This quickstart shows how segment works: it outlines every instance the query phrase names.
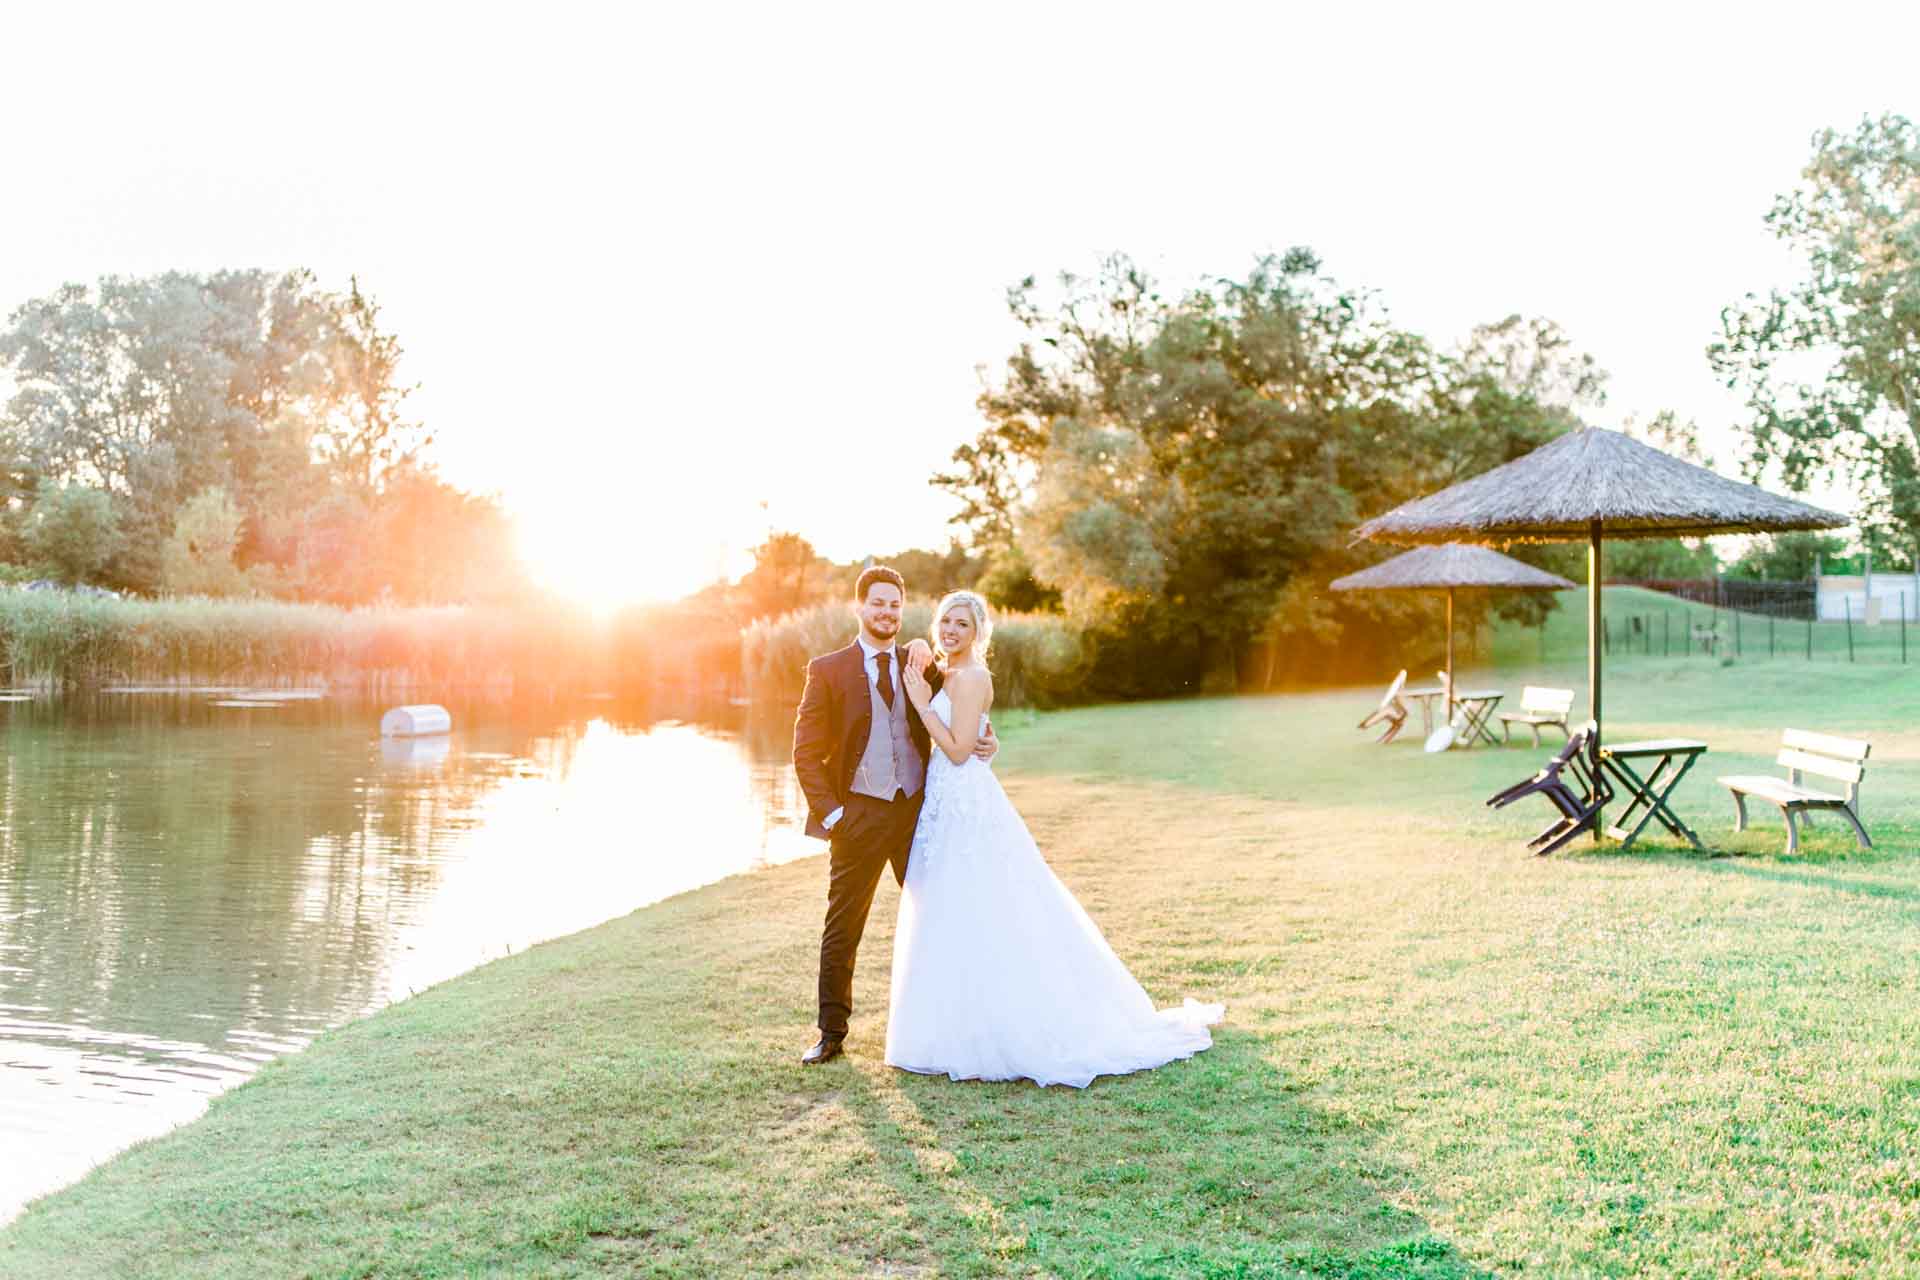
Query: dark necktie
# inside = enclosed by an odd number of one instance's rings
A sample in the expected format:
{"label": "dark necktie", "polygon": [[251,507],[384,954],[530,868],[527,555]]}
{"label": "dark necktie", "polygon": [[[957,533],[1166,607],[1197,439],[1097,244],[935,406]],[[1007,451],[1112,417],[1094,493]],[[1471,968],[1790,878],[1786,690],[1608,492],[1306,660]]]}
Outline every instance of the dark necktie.
{"label": "dark necktie", "polygon": [[885,705],[890,711],[894,706],[895,691],[890,672],[890,653],[882,652],[875,655],[878,666],[878,677],[877,682],[879,693]]}

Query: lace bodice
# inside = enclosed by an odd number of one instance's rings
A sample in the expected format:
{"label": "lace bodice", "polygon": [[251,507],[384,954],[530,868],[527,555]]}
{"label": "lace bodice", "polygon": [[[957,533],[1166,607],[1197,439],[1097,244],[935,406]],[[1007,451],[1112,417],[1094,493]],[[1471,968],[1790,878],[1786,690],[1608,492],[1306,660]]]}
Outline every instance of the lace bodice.
{"label": "lace bodice", "polygon": [[[923,825],[935,814],[957,807],[969,814],[976,812],[988,789],[1000,795],[998,783],[991,770],[990,763],[971,756],[960,765],[955,765],[937,744],[932,744],[924,788]],[[941,721],[951,730],[953,710],[951,699],[943,688],[935,694],[928,704]],[[982,712],[980,732],[984,732],[988,716]]]}
{"label": "lace bodice", "polygon": [[[943,688],[934,694],[929,705],[944,725],[951,729],[953,710],[951,700],[946,690]],[[984,733],[988,718],[987,713],[983,711],[980,716],[980,726],[977,732]]]}

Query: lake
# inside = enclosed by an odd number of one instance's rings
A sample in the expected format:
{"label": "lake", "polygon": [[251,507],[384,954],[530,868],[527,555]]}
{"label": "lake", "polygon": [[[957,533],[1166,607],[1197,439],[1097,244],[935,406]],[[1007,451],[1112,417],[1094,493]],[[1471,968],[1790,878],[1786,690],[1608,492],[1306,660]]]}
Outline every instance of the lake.
{"label": "lake", "polygon": [[0,1122],[0,1222],[129,1145],[199,1116],[212,1096],[322,1032],[482,963],[726,876],[824,850],[799,832],[805,809],[786,756],[790,717],[755,718],[727,708],[674,718],[657,707],[586,701],[530,707],[493,703],[452,704],[454,733],[435,739],[379,739],[380,704],[322,698],[236,705],[225,695],[147,692],[0,702]]}

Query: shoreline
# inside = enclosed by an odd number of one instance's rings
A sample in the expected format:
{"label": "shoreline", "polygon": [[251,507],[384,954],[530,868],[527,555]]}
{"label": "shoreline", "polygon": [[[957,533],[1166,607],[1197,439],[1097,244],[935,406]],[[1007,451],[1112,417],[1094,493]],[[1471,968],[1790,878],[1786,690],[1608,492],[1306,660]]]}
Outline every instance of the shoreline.
{"label": "shoreline", "polygon": [[[295,1062],[321,1038],[352,1028],[387,1011],[496,964],[506,963],[524,951],[577,937],[624,917],[616,916],[555,937],[537,940],[524,949],[481,959],[475,965],[400,996],[325,1030],[290,1052],[274,1055],[245,1074],[232,1075],[215,1091],[199,1095],[202,1101],[190,1116],[177,1114],[144,1128],[148,1131],[93,1161],[85,1170],[31,1193],[27,1199],[16,1203],[0,1198],[0,1234],[39,1200],[63,1193],[135,1148],[167,1137],[202,1121],[219,1098],[250,1083],[271,1065]],[[642,912],[688,894],[738,879],[747,879],[793,863],[806,863],[826,851],[822,842],[820,851],[727,873],[717,879],[669,893],[666,897],[640,904],[626,914]]]}
{"label": "shoreline", "polygon": [[[1920,739],[1879,732],[1867,803],[1874,853],[1819,827],[1791,863],[1764,822],[1733,842],[1745,857],[1708,859],[1646,838],[1633,851],[1533,860],[1518,849],[1541,815],[1485,811],[1478,801],[1538,763],[1531,748],[1428,755],[1351,732],[1353,694],[1101,707],[1040,716],[1008,744],[1008,787],[1051,863],[1157,1001],[1224,1000],[1230,1013],[1208,1054],[1078,1091],[954,1083],[890,1071],[880,1061],[896,891],[885,879],[862,950],[849,1061],[803,1069],[824,877],[811,857],[720,881],[474,970],[325,1036],[218,1099],[202,1120],[134,1149],[0,1231],[0,1272],[13,1276],[335,1273],[718,1274],[1254,1274],[1364,1277],[1729,1272],[1770,1253],[1805,1275],[1897,1274],[1920,1249],[1920,1211],[1877,1152],[1920,1147],[1920,1039],[1903,994],[1920,981],[1920,954],[1909,945],[1920,881]],[[1752,674],[1701,669],[1683,681],[1620,683],[1614,724],[1650,735],[1718,706],[1715,766],[1764,767],[1771,705]],[[1804,693],[1810,710],[1867,689],[1859,714],[1904,722],[1910,697],[1839,678]],[[1675,801],[1716,841],[1727,829],[1710,776],[1688,779]]]}

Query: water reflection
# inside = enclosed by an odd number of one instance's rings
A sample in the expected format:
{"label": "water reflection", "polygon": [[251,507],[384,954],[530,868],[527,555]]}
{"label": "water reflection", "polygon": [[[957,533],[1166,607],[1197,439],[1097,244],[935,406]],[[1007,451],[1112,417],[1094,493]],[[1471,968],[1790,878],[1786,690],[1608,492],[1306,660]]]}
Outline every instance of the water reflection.
{"label": "water reflection", "polygon": [[208,697],[142,696],[0,705],[0,1115],[0,1219],[123,1147],[197,1115],[208,1097],[326,1029],[490,959],[738,871],[818,851],[798,830],[802,807],[776,718],[756,727],[654,719],[647,709],[589,705],[584,712],[458,706],[451,738],[380,742],[377,706],[293,700],[274,707],[216,707]]}

